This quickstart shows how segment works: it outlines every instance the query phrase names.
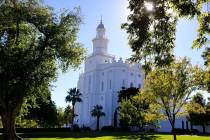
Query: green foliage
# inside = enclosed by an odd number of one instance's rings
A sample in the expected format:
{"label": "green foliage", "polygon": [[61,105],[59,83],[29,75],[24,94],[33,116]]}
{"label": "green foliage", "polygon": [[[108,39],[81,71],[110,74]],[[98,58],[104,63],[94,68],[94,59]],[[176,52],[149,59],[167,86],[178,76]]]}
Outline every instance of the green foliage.
{"label": "green foliage", "polygon": [[68,94],[65,99],[66,102],[68,102],[72,103],[73,107],[76,103],[77,102],[82,102],[81,95],[82,97],[82,95],[79,90],[80,89],[72,88],[70,89],[69,90],[67,93]]}
{"label": "green foliage", "polygon": [[57,107],[57,116],[58,122],[57,123],[59,124],[57,124],[59,128],[62,128],[66,122],[64,115],[64,113],[63,109],[59,107],[58,109]]}
{"label": "green foliage", "polygon": [[197,93],[197,94],[193,96],[192,100],[190,102],[187,107],[188,115],[188,120],[194,125],[202,125],[203,129],[203,133],[205,133],[205,129],[206,125],[210,125],[210,99],[207,103],[203,97],[203,95],[199,93]]}
{"label": "green foliage", "polygon": [[51,97],[48,97],[48,100],[46,101],[41,98],[37,98],[36,101],[36,105],[37,105],[36,107],[32,107],[28,109],[28,111],[27,115],[24,116],[25,119],[37,121],[37,124],[41,127],[47,128],[48,127],[55,127],[57,123],[57,111],[55,103],[51,100]]}
{"label": "green foliage", "polygon": [[82,95],[79,90],[80,89],[74,88],[70,88],[68,92],[66,93],[68,94],[65,99],[66,102],[70,102],[72,105],[72,115],[73,113],[72,121],[71,121],[73,125],[75,116],[77,116],[77,113],[76,115],[74,109],[75,111],[75,104],[78,102],[82,102],[81,95],[82,97]]}
{"label": "green foliage", "polygon": [[158,119],[162,118],[161,117],[161,114],[159,113],[159,109],[156,105],[156,109],[154,106],[153,107],[149,100],[146,99],[143,94],[139,93],[139,94],[127,100],[123,100],[120,104],[120,119],[123,124],[121,125],[126,126],[126,125],[131,126],[135,126],[141,128],[139,129],[144,129],[146,126],[151,125],[157,126]]}
{"label": "green foliage", "polygon": [[210,67],[203,68],[197,67],[199,66],[195,66],[194,70],[193,68],[194,77],[194,81],[197,86],[198,84],[199,89],[201,90],[208,91],[209,93],[210,89]]}
{"label": "green foliage", "polygon": [[34,120],[25,119],[17,118],[16,121],[16,127],[23,128],[37,128],[39,126],[38,121]]}
{"label": "green foliage", "polygon": [[64,117],[66,121],[66,124],[72,124],[73,122],[72,123],[73,118],[73,114],[72,107],[68,105],[64,110]]}
{"label": "green foliage", "polygon": [[103,106],[99,105],[95,105],[93,109],[91,110],[91,114],[92,116],[97,118],[97,122],[96,126],[97,124],[96,129],[98,132],[99,128],[100,123],[99,125],[100,121],[100,117],[107,115],[101,110],[103,110]]}
{"label": "green foliage", "polygon": [[102,112],[103,108],[101,105],[95,105],[93,109],[91,111],[91,115],[94,117],[101,117],[106,115],[104,114],[106,113]]}
{"label": "green foliage", "polygon": [[122,102],[123,98],[125,100],[129,99],[134,96],[138,94],[139,90],[139,88],[135,88],[133,87],[127,88],[127,89],[123,87],[118,93],[118,102]]}
{"label": "green foliage", "polygon": [[[173,61],[174,57],[173,53],[173,49],[175,46],[175,40],[176,24],[177,20],[173,13],[169,12],[171,8],[168,1],[156,0],[157,1],[145,0],[138,1],[134,0],[129,0],[129,7],[131,13],[128,17],[128,23],[122,24],[122,28],[126,30],[129,35],[128,40],[129,38],[129,43],[134,53],[131,59],[133,61],[141,61],[144,63],[143,67],[147,75],[150,70],[152,66],[160,66],[160,67],[168,65]],[[146,8],[145,3],[151,3],[155,6],[151,11]]]}
{"label": "green foliage", "polygon": [[163,115],[167,117],[172,127],[172,131],[174,129],[175,125],[176,118],[180,115],[182,115],[185,113],[182,109],[186,104],[192,92],[193,91],[197,89],[197,87],[194,76],[195,76],[194,69],[191,65],[189,61],[185,58],[175,62],[168,67],[166,68],[158,68],[154,70],[150,73],[146,79],[144,89],[143,87],[142,93],[146,98],[148,100],[153,104],[153,107],[160,107],[160,109],[163,114]]}
{"label": "green foliage", "polygon": [[196,17],[199,24],[198,33],[198,35],[193,44],[193,48],[195,47],[199,48],[204,47],[209,47],[209,43],[210,43],[209,39],[210,31],[210,14],[207,8],[209,1],[207,0],[192,1],[194,0],[187,1],[189,0],[177,1],[171,0],[170,3],[175,11],[180,18],[185,17],[187,17],[191,19],[195,17]]}
{"label": "green foliage", "polygon": [[18,139],[14,130],[15,118],[19,112],[24,101],[24,98],[34,96],[43,96],[44,90],[48,89],[52,81],[56,80],[57,70],[60,69],[64,72],[71,68],[77,68],[84,58],[85,51],[77,41],[76,39],[81,21],[78,10],[62,13],[61,16],[55,14],[52,8],[45,6],[38,0],[6,0],[0,7],[0,82],[1,80],[0,89],[0,114],[2,117],[3,122],[5,122],[4,128],[11,130],[6,130],[5,139]]}
{"label": "green foliage", "polygon": [[[173,55],[173,50],[175,46],[176,30],[177,20],[184,18],[182,17],[191,19],[196,18],[199,24],[198,35],[193,44],[193,48],[197,48],[206,47],[206,57],[203,59],[209,58],[209,53],[210,17],[210,13],[205,9],[209,1],[207,0],[201,0],[197,1],[189,0],[169,0],[165,1],[161,0],[142,0],[138,1],[134,0],[128,0],[129,4],[128,8],[130,9],[131,13],[128,17],[128,22],[123,24],[122,23],[122,28],[126,30],[129,35],[129,43],[134,53],[131,58],[132,61],[142,61],[145,72],[145,76],[151,71],[153,66],[157,66],[160,67],[169,65],[174,59]],[[148,9],[146,6],[148,3],[152,5],[154,9]],[[207,64],[210,61],[206,61]],[[208,84],[209,86],[209,79]]]}
{"label": "green foliage", "polygon": [[204,51],[202,56],[204,60],[204,64],[206,67],[205,76],[203,82],[204,80],[204,85],[205,85],[208,92],[210,92],[210,47],[206,47],[205,51]]}

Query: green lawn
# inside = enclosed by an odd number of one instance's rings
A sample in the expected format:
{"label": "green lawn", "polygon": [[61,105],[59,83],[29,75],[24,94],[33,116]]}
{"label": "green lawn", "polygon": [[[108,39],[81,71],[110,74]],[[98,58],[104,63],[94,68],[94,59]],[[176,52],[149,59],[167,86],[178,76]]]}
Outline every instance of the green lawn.
{"label": "green lawn", "polygon": [[[147,136],[149,137],[144,138],[125,136],[117,137],[119,136],[103,136],[92,138],[87,137],[81,138],[59,138],[61,137],[55,138],[35,138],[31,140],[62,140],[60,139],[65,140],[79,140],[77,139],[82,140],[114,140],[118,139],[127,140],[173,140],[172,136],[170,135],[156,135],[152,137]],[[210,135],[209,137],[205,136],[207,137],[201,136],[179,136],[178,135],[177,140],[210,140]]]}
{"label": "green lawn", "polygon": [[[61,133],[55,132],[57,133],[50,132],[52,133],[36,133],[24,134],[20,134],[20,136],[25,138],[25,140],[110,140],[114,139],[115,140],[119,139],[126,140],[173,140],[173,139],[172,135],[162,135],[156,134],[158,135],[152,135],[142,136],[141,134],[135,133],[114,132],[109,132],[111,133],[105,132],[97,132],[99,133],[93,132],[86,132],[81,133],[75,132],[76,133],[71,132],[67,133],[68,132]],[[210,136],[197,136],[179,135],[178,137],[177,135],[177,140],[210,140]]]}

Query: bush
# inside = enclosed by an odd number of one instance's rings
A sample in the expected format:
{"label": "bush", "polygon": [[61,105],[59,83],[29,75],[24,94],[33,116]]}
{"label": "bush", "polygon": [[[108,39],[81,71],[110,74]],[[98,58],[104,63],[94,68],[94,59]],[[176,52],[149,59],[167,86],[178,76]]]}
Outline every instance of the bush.
{"label": "bush", "polygon": [[75,123],[72,127],[72,131],[79,132],[80,130],[79,126],[76,124]]}
{"label": "bush", "polygon": [[86,126],[83,126],[81,129],[81,131],[91,131],[91,128]]}
{"label": "bush", "polygon": [[112,126],[103,126],[101,129],[101,131],[114,131],[114,127]]}
{"label": "bush", "polygon": [[191,134],[198,134],[200,132],[196,129],[190,129]]}

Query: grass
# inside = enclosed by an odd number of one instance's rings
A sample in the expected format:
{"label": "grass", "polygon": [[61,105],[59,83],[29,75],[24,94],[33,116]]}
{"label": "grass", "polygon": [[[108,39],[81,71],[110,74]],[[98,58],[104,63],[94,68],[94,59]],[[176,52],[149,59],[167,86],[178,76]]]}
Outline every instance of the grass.
{"label": "grass", "polygon": [[[34,133],[20,134],[20,136],[25,138],[25,140],[115,140],[119,139],[126,140],[173,140],[173,139],[172,135],[164,135],[160,134],[150,135],[145,135],[145,136],[138,133],[134,133],[118,132],[80,132],[82,133],[76,132],[58,132],[54,133],[50,132],[48,133]],[[198,136],[182,135],[178,135],[177,138],[177,140],[210,140],[210,136]],[[0,138],[1,140],[1,136]]]}

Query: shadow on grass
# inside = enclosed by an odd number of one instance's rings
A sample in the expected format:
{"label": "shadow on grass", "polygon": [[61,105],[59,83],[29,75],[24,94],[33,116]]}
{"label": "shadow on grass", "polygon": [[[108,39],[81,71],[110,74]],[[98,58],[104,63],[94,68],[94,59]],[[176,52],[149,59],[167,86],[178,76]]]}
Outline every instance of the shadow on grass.
{"label": "shadow on grass", "polygon": [[[37,132],[35,133],[26,133],[20,134],[18,135],[26,140],[27,140],[31,138],[55,138],[59,139],[68,138],[97,138],[106,136],[110,136],[114,138],[112,139],[118,139],[139,140],[158,140],[159,136],[151,135],[146,135],[138,133],[120,132],[41,132],[37,133]],[[1,136],[0,135],[0,140],[1,140]]]}
{"label": "shadow on grass", "polygon": [[159,138],[159,136],[152,135],[138,134],[131,134],[133,135],[121,136],[115,137],[118,139],[128,139],[135,140],[133,139],[138,140],[158,140]]}

